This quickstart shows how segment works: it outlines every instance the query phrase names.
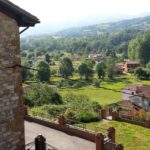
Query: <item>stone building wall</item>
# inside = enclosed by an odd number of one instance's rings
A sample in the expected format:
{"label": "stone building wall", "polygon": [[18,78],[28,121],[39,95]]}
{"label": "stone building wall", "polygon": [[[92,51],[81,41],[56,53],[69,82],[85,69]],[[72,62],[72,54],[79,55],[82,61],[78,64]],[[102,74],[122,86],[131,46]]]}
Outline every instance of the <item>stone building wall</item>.
{"label": "stone building wall", "polygon": [[21,62],[20,60],[19,29],[16,21],[15,20],[0,12],[0,150],[23,150],[24,148],[24,129],[23,108],[22,96],[21,79],[21,72],[20,68],[5,68],[11,66],[12,66]]}

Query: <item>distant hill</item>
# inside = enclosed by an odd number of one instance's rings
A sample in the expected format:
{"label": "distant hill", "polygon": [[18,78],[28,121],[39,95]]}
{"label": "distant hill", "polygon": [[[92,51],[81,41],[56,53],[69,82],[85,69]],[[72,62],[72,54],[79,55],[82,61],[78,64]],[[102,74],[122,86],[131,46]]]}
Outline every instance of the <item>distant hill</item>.
{"label": "distant hill", "polygon": [[143,17],[132,19],[124,20],[116,22],[106,23],[98,24],[89,26],[73,28],[68,29],[64,30],[61,31],[53,34],[54,37],[61,37],[70,38],[87,37],[91,37],[99,35],[103,33],[109,32],[107,33],[119,32],[125,30],[136,30],[140,32],[146,31],[150,29],[150,16],[146,16],[148,17]]}

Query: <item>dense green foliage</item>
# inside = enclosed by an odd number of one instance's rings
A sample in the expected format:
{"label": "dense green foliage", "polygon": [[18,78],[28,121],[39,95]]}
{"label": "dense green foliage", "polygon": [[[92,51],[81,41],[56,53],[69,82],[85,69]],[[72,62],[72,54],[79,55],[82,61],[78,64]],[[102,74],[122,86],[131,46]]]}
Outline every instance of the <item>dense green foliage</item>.
{"label": "dense green foliage", "polygon": [[63,105],[44,105],[39,107],[35,107],[31,109],[30,114],[34,116],[38,116],[48,118],[54,118],[60,115],[60,114],[64,114],[68,119],[73,119],[78,121],[85,122],[98,121],[100,118],[99,114],[101,107],[98,102],[93,102],[89,101],[89,100],[86,96],[82,95],[80,95],[68,94],[64,96],[63,101]]}
{"label": "dense green foliage", "polygon": [[147,34],[137,36],[134,40],[130,41],[128,51],[129,58],[132,60],[135,60],[139,61],[142,65],[146,65],[150,60],[150,35],[149,33]]}
{"label": "dense green foliage", "polygon": [[92,68],[86,63],[84,62],[80,64],[78,68],[78,72],[79,72],[81,79],[84,75],[85,79],[85,80],[89,80],[89,78],[93,76],[93,72]]}
{"label": "dense green foliage", "polygon": [[[96,52],[103,52],[103,53],[107,52],[107,50],[113,51],[121,53],[124,52],[126,56],[127,55],[128,43],[131,39],[135,38],[138,33],[138,31],[132,30],[123,30],[125,31],[120,31],[113,33],[105,33],[105,32],[99,35],[94,36],[90,37],[69,38],[56,38],[56,39],[50,36],[45,35],[45,36],[34,37],[30,37],[24,38],[21,40],[21,46],[22,50],[30,50],[28,57],[30,57],[30,58],[34,56],[45,55],[45,53],[50,52],[56,51],[60,51],[75,52],[81,54],[86,54]],[[33,53],[34,51],[34,55]]]}
{"label": "dense green foliage", "polygon": [[96,68],[96,72],[99,78],[100,79],[104,79],[106,73],[105,68],[106,70],[106,66],[105,63],[101,62],[97,64]]}
{"label": "dense green foliage", "polygon": [[74,75],[73,74],[74,69],[73,66],[72,62],[69,58],[65,57],[60,60],[59,68],[59,72],[62,77],[66,79],[70,76]]}
{"label": "dense green foliage", "polygon": [[107,60],[107,65],[106,69],[107,75],[109,79],[113,79],[115,74],[115,63],[113,58],[112,57],[108,57]]}
{"label": "dense green foliage", "polygon": [[39,81],[45,82],[49,82],[50,76],[50,69],[48,64],[44,61],[39,61],[41,62],[38,62],[36,67],[38,71],[37,70],[36,77]]}
{"label": "dense green foliage", "polygon": [[49,53],[48,55],[47,53],[45,56],[45,61],[49,64],[51,62],[50,57]]}
{"label": "dense green foliage", "polygon": [[36,107],[38,106],[32,108],[29,113],[30,113],[31,116],[38,116],[44,118],[50,119],[58,117],[62,114],[64,114],[67,108],[66,109],[66,105],[59,105],[50,104],[46,105],[43,105],[39,107],[40,106]]}
{"label": "dense green foliage", "polygon": [[50,87],[46,84],[33,84],[31,90],[25,94],[24,98],[25,100],[25,105],[32,106],[40,106],[46,104],[62,104],[62,99],[60,95],[52,88]]}

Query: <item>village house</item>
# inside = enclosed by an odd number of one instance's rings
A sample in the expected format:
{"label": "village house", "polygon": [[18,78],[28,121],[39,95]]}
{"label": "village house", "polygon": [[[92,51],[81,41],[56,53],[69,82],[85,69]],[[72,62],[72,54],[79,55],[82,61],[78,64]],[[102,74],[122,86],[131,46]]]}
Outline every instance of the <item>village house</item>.
{"label": "village house", "polygon": [[127,87],[127,88],[123,90],[123,100],[128,100],[132,102],[134,104],[140,107],[145,110],[150,112],[150,85],[136,84],[132,85],[131,85]]}
{"label": "village house", "polygon": [[127,72],[133,72],[136,68],[140,66],[140,64],[138,62],[134,61],[126,60],[124,64],[124,71]]}
{"label": "village house", "polygon": [[88,59],[90,59],[98,62],[103,61],[105,60],[105,56],[104,56],[101,54],[90,54],[89,56],[88,54]]}
{"label": "village house", "polygon": [[24,109],[22,95],[22,88],[21,84],[22,82],[21,73],[21,69],[19,66],[21,65],[20,50],[19,28],[20,27],[25,27],[25,29],[21,31],[20,32],[21,33],[31,26],[33,26],[37,23],[39,23],[39,19],[22,9],[7,0],[0,0],[0,150],[23,150],[25,149],[24,126]]}

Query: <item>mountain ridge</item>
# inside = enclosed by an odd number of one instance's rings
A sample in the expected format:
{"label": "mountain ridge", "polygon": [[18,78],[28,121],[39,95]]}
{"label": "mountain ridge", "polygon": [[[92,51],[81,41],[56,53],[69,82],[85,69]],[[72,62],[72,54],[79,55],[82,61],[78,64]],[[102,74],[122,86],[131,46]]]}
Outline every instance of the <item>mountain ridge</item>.
{"label": "mountain ridge", "polygon": [[150,29],[150,16],[145,16],[147,17],[140,17],[131,19],[127,19],[115,22],[105,23],[98,24],[87,26],[82,27],[78,27],[67,29],[57,32],[53,34],[52,35],[52,36],[57,37],[76,38],[81,37],[89,37],[98,35],[104,33],[109,32],[107,33],[114,32],[118,32],[122,30],[128,30],[134,29],[143,31],[148,30]]}

